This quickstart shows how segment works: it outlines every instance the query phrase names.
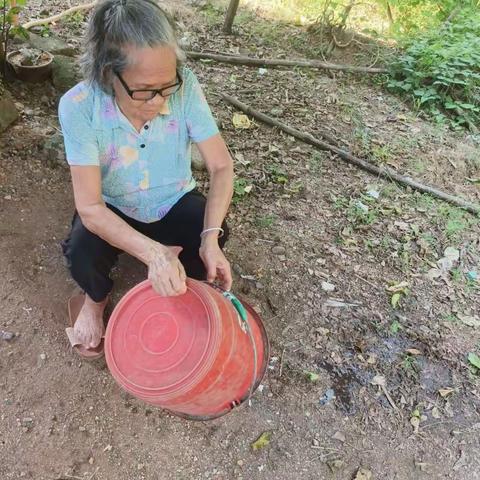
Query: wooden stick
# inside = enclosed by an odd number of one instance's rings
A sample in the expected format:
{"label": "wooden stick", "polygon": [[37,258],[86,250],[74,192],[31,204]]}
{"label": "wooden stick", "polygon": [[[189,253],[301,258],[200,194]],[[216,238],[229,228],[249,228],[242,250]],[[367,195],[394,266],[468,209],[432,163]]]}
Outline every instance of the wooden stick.
{"label": "wooden stick", "polygon": [[38,26],[55,22],[64,17],[72,14],[78,11],[92,9],[97,2],[90,2],[92,3],[84,4],[72,7],[60,13],[50,17],[41,19],[33,20],[27,22],[22,26],[27,30],[34,26]]}
{"label": "wooden stick", "polygon": [[267,59],[242,56],[230,55],[223,53],[207,53],[188,51],[187,56],[192,59],[210,59],[219,62],[238,65],[261,66],[278,66],[301,67],[334,70],[338,70],[351,72],[376,74],[381,73],[387,73],[388,69],[335,64],[313,60],[306,60],[300,59],[296,60],[278,59]]}
{"label": "wooden stick", "polygon": [[475,214],[480,214],[480,206],[427,185],[425,185],[415,180],[410,177],[399,174],[387,167],[383,166],[378,167],[365,160],[360,159],[341,149],[335,146],[314,138],[311,134],[300,131],[251,108],[234,97],[221,93],[220,95],[224,100],[245,113],[267,124],[278,128],[288,134],[306,143],[314,146],[322,150],[330,151],[336,154],[345,161],[379,177],[396,182],[410,187],[415,190],[428,194],[464,209],[469,212]]}

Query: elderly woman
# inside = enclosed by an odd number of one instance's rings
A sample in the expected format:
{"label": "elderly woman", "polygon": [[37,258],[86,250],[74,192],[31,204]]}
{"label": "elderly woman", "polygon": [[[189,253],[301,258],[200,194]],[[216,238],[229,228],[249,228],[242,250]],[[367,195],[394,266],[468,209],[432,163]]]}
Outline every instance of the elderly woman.
{"label": "elderly woman", "polygon": [[[69,334],[70,340],[80,354],[98,353],[103,331],[103,312],[113,283],[109,275],[120,252],[128,252],[148,266],[148,276],[156,292],[163,296],[182,295],[186,290],[186,277],[219,281],[226,290],[230,289],[232,281],[230,266],[222,251],[227,235],[224,219],[232,197],[233,164],[195,75],[181,63],[185,58],[177,43],[171,21],[153,0],[105,0],[98,4],[92,14],[87,33],[86,49],[82,62],[85,79],[65,94],[60,101],[59,116],[64,137],[67,160],[70,166],[76,210],[70,234],[63,246],[72,277],[85,293],[74,316]],[[191,142],[196,143],[209,172],[209,189],[207,198],[197,191],[191,171]]]}

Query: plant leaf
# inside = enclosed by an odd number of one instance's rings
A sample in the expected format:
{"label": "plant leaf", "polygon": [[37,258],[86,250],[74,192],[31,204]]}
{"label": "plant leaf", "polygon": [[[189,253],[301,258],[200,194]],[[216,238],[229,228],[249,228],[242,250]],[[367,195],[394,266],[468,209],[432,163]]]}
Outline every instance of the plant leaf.
{"label": "plant leaf", "polygon": [[399,293],[394,293],[391,298],[391,304],[393,308],[397,308],[399,302],[401,297],[401,294]]}
{"label": "plant leaf", "polygon": [[468,355],[468,359],[469,363],[478,369],[480,369],[480,358],[476,353],[472,352],[471,351]]}
{"label": "plant leaf", "polygon": [[263,432],[257,440],[251,444],[251,448],[254,450],[258,450],[263,448],[269,445],[271,437],[271,432],[266,431],[268,432]]}

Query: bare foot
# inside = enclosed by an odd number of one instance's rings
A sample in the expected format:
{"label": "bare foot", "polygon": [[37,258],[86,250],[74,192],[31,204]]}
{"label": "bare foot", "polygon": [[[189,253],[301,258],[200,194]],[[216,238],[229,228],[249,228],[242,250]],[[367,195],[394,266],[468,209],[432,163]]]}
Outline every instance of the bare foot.
{"label": "bare foot", "polygon": [[74,335],[77,342],[88,348],[96,348],[100,343],[104,330],[103,317],[103,313],[108,300],[108,297],[103,301],[96,303],[86,294],[85,297],[85,301],[79,314],[74,326]]}

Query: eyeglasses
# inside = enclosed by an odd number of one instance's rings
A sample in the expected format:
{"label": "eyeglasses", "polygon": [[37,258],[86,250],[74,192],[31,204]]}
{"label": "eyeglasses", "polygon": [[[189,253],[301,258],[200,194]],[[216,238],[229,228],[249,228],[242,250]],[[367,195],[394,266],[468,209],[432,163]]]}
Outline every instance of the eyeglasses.
{"label": "eyeglasses", "polygon": [[176,73],[178,81],[174,84],[160,89],[143,89],[131,90],[118,72],[115,72],[115,74],[126,91],[130,97],[134,100],[148,101],[154,98],[157,94],[165,98],[173,94],[179,90],[183,83],[183,81],[177,69]]}

